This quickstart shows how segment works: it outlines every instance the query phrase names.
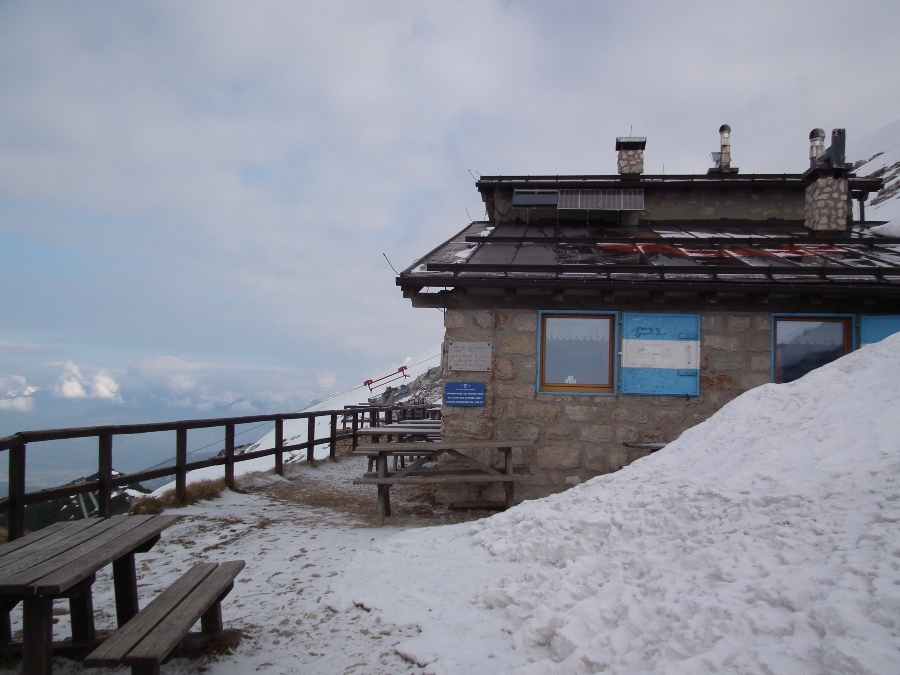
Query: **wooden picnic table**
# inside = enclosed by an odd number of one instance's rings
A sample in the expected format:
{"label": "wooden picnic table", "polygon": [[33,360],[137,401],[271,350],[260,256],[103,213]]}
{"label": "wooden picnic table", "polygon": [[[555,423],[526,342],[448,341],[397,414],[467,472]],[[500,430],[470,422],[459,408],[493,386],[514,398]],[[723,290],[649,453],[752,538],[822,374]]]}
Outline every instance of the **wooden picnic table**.
{"label": "wooden picnic table", "polygon": [[[523,478],[524,474],[514,475],[512,461],[512,448],[529,447],[533,444],[528,441],[466,441],[454,442],[436,441],[434,442],[380,443],[359,444],[353,454],[375,459],[377,469],[375,476],[367,475],[354,480],[352,484],[373,484],[377,486],[377,525],[383,525],[385,516],[391,516],[389,488],[395,484],[461,483],[498,482],[503,484],[505,496],[505,507],[510,508],[514,502],[514,482]],[[495,449],[504,454],[504,468],[499,470],[478,461],[463,452],[480,449]],[[444,453],[469,466],[469,470],[449,469],[423,469],[424,465],[435,460]],[[389,472],[387,459],[391,457],[415,457],[415,461],[407,467]]]}
{"label": "wooden picnic table", "polygon": [[97,571],[112,563],[117,620],[120,627],[138,612],[138,597],[134,554],[148,551],[159,540],[161,532],[179,520],[180,516],[156,515],[152,516],[117,516],[105,519],[95,518],[55,524],[0,546],[0,642],[12,643],[9,613],[19,602],[23,602],[22,672],[26,675],[48,675],[51,671],[53,640],[53,599],[69,598],[72,638],[72,644],[97,645],[91,588]]}

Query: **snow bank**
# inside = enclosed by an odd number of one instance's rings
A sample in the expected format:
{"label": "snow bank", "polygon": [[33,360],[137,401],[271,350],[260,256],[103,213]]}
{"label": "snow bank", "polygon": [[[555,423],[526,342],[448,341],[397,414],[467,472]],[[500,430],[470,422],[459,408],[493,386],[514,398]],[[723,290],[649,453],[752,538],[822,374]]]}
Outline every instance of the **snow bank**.
{"label": "snow bank", "polygon": [[476,524],[407,532],[358,557],[346,579],[403,579],[387,586],[369,583],[348,589],[355,601],[379,610],[386,621],[416,623],[423,632],[400,646],[409,656],[439,674],[516,672],[525,674],[774,672],[779,673],[894,673],[900,660],[900,462],[896,420],[900,407],[900,334],[853,353],[790,384],[765,386],[749,391],[657,453],[617,473],[595,479],[556,496],[527,503]]}

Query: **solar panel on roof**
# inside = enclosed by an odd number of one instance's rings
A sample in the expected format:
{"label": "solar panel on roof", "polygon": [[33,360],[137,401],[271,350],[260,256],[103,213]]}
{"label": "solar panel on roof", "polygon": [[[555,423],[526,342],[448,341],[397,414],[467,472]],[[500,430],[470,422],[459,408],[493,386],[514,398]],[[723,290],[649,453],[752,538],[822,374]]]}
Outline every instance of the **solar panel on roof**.
{"label": "solar panel on roof", "polygon": [[644,210],[644,189],[600,189],[586,190],[570,189],[559,191],[558,209],[602,210],[619,211],[628,210]]}
{"label": "solar panel on roof", "polygon": [[512,207],[516,207],[557,206],[558,194],[556,191],[524,191],[516,190],[513,195]]}

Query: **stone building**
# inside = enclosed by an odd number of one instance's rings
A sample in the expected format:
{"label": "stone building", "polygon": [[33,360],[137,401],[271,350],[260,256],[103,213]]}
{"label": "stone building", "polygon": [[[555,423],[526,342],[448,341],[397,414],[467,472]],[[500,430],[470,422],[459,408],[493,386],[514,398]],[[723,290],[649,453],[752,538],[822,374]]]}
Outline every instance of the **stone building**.
{"label": "stone building", "polygon": [[530,440],[534,447],[517,453],[514,462],[531,475],[516,486],[519,497],[543,496],[602,473],[615,471],[644,454],[640,442],[668,442],[743,392],[764,383],[789,381],[860,346],[900,330],[900,240],[871,235],[862,203],[882,186],[880,179],[857,177],[844,159],[844,130],[835,130],[827,150],[820,128],[810,134],[809,169],[795,174],[742,174],[731,164],[730,127],[721,127],[721,147],[707,173],[687,175],[644,175],[645,138],[617,138],[618,173],[613,175],[549,176],[483,176],[475,183],[486,206],[486,220],[474,222],[401,273],[396,282],[415,306],[445,309],[443,436],[447,440]]}

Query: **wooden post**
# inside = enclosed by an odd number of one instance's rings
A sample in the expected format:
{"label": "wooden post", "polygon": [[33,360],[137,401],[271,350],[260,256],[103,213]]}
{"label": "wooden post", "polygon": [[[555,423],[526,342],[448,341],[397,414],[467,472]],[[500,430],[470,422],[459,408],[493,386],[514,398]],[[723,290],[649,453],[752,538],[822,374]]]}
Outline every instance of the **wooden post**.
{"label": "wooden post", "polygon": [[111,434],[105,433],[99,435],[99,458],[98,462],[99,468],[98,515],[103,518],[107,518],[111,516],[112,478],[113,464],[112,458],[113,442]]}
{"label": "wooden post", "polygon": [[315,431],[315,423],[316,419],[314,415],[307,418],[307,440],[308,444],[307,449],[307,461],[309,465],[314,465]]}
{"label": "wooden post", "polygon": [[24,641],[22,655],[22,672],[31,675],[51,675],[52,650],[51,648],[53,635],[52,624],[52,613],[53,603],[51,597],[40,595],[26,595],[23,600],[23,632],[29,636],[28,640]]}
{"label": "wooden post", "polygon": [[283,430],[283,419],[275,419],[275,474],[284,476],[283,461],[284,432]]}
{"label": "wooden post", "polygon": [[186,502],[186,474],[187,452],[187,427],[181,427],[176,430],[176,499],[183,503]]}
{"label": "wooden post", "polygon": [[26,456],[26,444],[21,444],[10,449],[9,462],[9,488],[8,539],[11,541],[24,535],[25,531],[25,507],[24,503],[25,491]]}
{"label": "wooden post", "polygon": [[226,424],[225,437],[225,478],[226,486],[231,490],[235,489],[234,461],[235,449],[235,423]]}
{"label": "wooden post", "polygon": [[135,559],[133,552],[112,561],[116,605],[117,625],[121,627],[139,612]]}
{"label": "wooden post", "polygon": [[358,411],[354,409],[352,417],[352,448],[355,452],[358,444],[358,436],[357,434],[359,427]]}
{"label": "wooden post", "polygon": [[385,411],[385,419],[384,421],[385,425],[390,425],[393,421],[393,412],[390,408]]}
{"label": "wooden post", "polygon": [[337,413],[332,413],[330,417],[330,443],[329,454],[331,459],[335,459],[336,455],[336,447],[337,439],[336,441],[337,429]]}

